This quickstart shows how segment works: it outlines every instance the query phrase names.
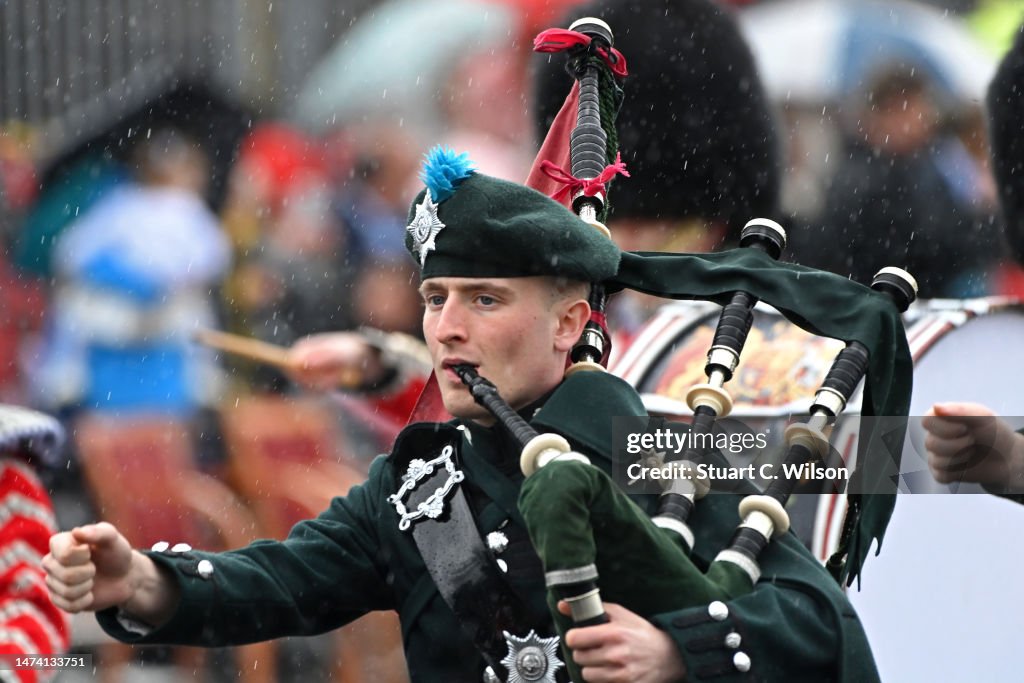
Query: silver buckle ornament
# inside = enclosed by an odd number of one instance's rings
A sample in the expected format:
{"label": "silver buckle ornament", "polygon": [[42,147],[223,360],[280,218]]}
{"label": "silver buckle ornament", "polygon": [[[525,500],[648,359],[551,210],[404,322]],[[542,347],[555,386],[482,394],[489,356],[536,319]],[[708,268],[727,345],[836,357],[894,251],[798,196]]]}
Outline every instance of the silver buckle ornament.
{"label": "silver buckle ornament", "polygon": [[[453,445],[446,445],[438,457],[428,462],[418,458],[410,461],[406,473],[401,477],[402,485],[396,493],[388,497],[388,502],[393,504],[401,518],[398,525],[399,530],[404,531],[408,530],[414,522],[424,517],[436,520],[444,511],[444,500],[457,484],[465,479],[464,473],[456,469],[452,458],[454,451]],[[448,473],[448,477],[442,486],[438,488],[427,498],[418,504],[415,510],[408,511],[403,500],[415,489],[419,482],[434,473],[435,468],[442,464]]]}

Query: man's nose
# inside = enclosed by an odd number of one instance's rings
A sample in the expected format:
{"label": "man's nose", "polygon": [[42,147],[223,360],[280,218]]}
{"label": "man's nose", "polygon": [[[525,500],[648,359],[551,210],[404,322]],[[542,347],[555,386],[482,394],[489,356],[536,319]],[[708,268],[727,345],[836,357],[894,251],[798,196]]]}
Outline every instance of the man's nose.
{"label": "man's nose", "polygon": [[443,343],[466,340],[465,311],[463,305],[454,297],[449,297],[445,302],[439,313],[435,333],[436,338]]}

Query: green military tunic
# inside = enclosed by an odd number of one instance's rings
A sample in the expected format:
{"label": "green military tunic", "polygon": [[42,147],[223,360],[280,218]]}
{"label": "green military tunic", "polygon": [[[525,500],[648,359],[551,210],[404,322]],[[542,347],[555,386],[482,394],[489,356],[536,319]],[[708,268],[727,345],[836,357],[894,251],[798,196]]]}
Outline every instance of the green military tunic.
{"label": "green military tunic", "polygon": [[[400,616],[407,660],[414,682],[480,681],[486,664],[439,593],[409,532],[399,530],[399,514],[387,499],[398,490],[409,451],[427,443],[430,450],[446,439],[458,444],[457,464],[466,475],[464,483],[482,536],[501,527],[513,539],[525,533],[516,502],[523,475],[509,465],[508,439],[499,431],[456,422],[445,425],[414,425],[402,432],[391,455],[374,460],[368,480],[331,504],[318,518],[299,523],[284,542],[258,541],[243,549],[215,554],[196,552],[149,552],[155,561],[171,571],[181,590],[181,603],[168,624],[141,635],[128,629],[113,609],[97,614],[106,632],[125,642],[225,646],[293,635],[310,635],[332,630],[371,610],[396,609]],[[656,615],[651,620],[677,643],[692,680],[823,681],[875,681],[878,677],[863,629],[840,588],[791,533],[774,542],[761,554],[762,577],[752,592],[728,603],[728,614],[720,620],[709,618],[706,605]],[[540,431],[557,431],[604,469],[611,468],[611,417],[644,414],[636,391],[616,377],[598,373],[577,373],[563,381],[530,421]],[[697,537],[694,561],[703,568],[728,541],[739,521],[735,495],[710,495],[698,504],[691,521]],[[532,619],[547,620],[543,574],[515,566],[528,560],[510,555],[508,579],[524,600],[524,612]],[[723,646],[725,635],[734,632],[740,635],[740,649],[751,658],[750,673],[740,673],[733,664],[734,649]],[[634,498],[650,515],[658,503],[655,496],[638,496]],[[415,456],[433,459],[437,450]]]}

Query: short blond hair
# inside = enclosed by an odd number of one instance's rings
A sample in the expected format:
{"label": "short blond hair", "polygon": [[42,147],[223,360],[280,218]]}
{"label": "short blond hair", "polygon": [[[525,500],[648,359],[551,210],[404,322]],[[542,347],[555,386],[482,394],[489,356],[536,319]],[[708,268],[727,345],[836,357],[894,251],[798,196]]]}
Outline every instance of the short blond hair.
{"label": "short blond hair", "polygon": [[590,292],[590,283],[585,282],[560,276],[553,276],[546,278],[550,281],[551,297],[550,301],[552,305],[567,299],[579,299],[588,300]]}

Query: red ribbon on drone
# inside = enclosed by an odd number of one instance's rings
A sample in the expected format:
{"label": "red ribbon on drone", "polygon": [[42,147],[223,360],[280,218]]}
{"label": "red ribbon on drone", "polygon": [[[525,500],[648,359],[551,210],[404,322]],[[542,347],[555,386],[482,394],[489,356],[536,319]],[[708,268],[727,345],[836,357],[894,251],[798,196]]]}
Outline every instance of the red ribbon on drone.
{"label": "red ribbon on drone", "polygon": [[592,179],[581,179],[574,176],[563,168],[548,160],[542,161],[540,165],[541,172],[562,186],[550,197],[562,203],[567,195],[572,195],[581,190],[585,196],[593,196],[599,193],[604,193],[608,182],[617,175],[630,176],[625,165],[621,160],[621,155],[617,154],[615,163],[609,165],[596,177]]}
{"label": "red ribbon on drone", "polygon": [[[582,33],[560,28],[552,28],[543,31],[534,38],[534,51],[539,52],[550,53],[566,51],[578,46],[587,47],[592,42],[592,38]],[[597,47],[596,52],[606,63],[615,75],[623,77],[628,75],[625,57],[615,48]]]}

